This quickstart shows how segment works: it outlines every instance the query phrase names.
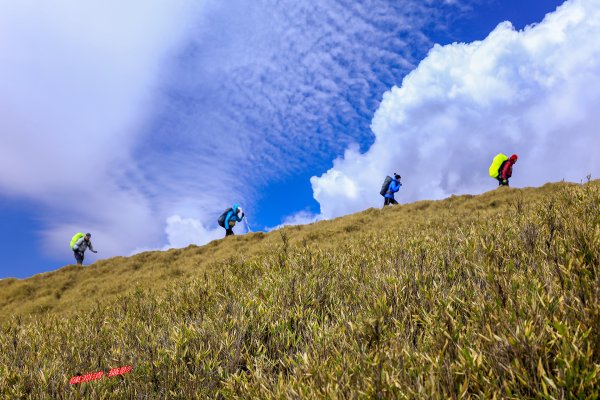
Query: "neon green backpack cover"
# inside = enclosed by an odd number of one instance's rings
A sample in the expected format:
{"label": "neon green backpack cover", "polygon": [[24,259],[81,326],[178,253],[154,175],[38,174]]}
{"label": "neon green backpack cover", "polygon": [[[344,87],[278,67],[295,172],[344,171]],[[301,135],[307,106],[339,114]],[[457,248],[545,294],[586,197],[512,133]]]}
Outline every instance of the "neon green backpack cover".
{"label": "neon green backpack cover", "polygon": [[497,178],[499,174],[499,169],[503,162],[509,159],[508,158],[507,156],[501,153],[498,153],[494,158],[489,168],[489,175],[493,178]]}
{"label": "neon green backpack cover", "polygon": [[79,232],[74,235],[71,240],[70,245],[71,250],[73,250],[73,248],[76,242],[81,238],[85,236],[84,233]]}

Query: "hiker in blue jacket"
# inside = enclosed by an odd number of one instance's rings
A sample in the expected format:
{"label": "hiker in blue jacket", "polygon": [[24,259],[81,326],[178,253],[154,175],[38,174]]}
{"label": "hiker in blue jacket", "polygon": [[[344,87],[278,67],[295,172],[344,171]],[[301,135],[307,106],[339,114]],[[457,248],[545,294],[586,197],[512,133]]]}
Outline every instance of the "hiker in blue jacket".
{"label": "hiker in blue jacket", "polygon": [[238,204],[234,204],[233,207],[227,210],[223,213],[219,219],[219,223],[226,231],[226,236],[234,235],[233,228],[236,222],[241,222],[245,215],[242,209]]}
{"label": "hiker in blue jacket", "polygon": [[399,191],[399,190],[402,185],[401,181],[400,183],[401,176],[397,174],[395,174],[395,175],[392,179],[388,187],[388,189],[384,196],[385,200],[384,201],[384,207],[388,205],[394,205],[399,203],[394,199],[394,194]]}

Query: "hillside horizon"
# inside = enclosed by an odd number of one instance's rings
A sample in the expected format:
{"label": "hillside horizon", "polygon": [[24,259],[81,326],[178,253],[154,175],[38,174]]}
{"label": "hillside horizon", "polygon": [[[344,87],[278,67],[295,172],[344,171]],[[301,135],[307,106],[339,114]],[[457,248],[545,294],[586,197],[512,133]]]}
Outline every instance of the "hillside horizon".
{"label": "hillside horizon", "polygon": [[[316,237],[312,232],[322,227],[335,236],[348,230],[344,223],[365,217],[373,218],[373,224],[382,216],[393,215],[397,219],[389,225],[410,223],[411,219],[403,222],[401,217],[413,211],[417,211],[417,219],[422,218],[419,212],[430,207],[439,207],[452,202],[494,198],[503,203],[494,204],[494,207],[502,206],[506,207],[511,200],[510,196],[524,196],[522,200],[527,202],[533,201],[550,188],[563,185],[579,185],[571,182],[553,182],[540,187],[512,188],[499,188],[477,195],[467,194],[455,195],[439,200],[422,200],[384,209],[371,208],[355,213],[329,220],[319,221],[311,224],[286,226],[269,232],[253,232],[215,240],[200,246],[192,244],[186,247],[146,251],[129,256],[117,256],[96,261],[92,264],[81,266],[70,264],[51,271],[40,273],[27,278],[0,278],[0,317],[9,315],[9,310],[22,314],[46,312],[60,306],[63,292],[72,292],[77,289],[76,278],[83,274],[86,281],[84,289],[94,285],[95,279],[103,279],[108,269],[121,266],[136,278],[134,286],[146,284],[150,287],[163,287],[151,281],[156,275],[147,271],[142,265],[146,262],[167,263],[171,265],[174,258],[192,256],[204,267],[210,267],[242,253],[243,256],[254,256],[267,253],[265,247],[274,246],[280,239],[281,230],[291,235],[292,241],[298,242],[306,236],[310,239]],[[185,274],[199,272],[191,268],[175,268],[169,272],[165,266],[164,272],[167,277],[176,279]],[[105,289],[102,295],[115,295],[127,289],[127,285],[120,284],[115,288]],[[41,298],[54,296],[56,301],[52,300],[31,307]],[[594,180],[591,184],[598,184],[600,180]],[[16,293],[24,290],[25,296]],[[11,296],[18,305],[12,304]]]}
{"label": "hillside horizon", "polygon": [[[219,242],[225,239],[225,237],[221,237],[202,244],[198,244],[190,243],[189,245],[181,247],[173,247],[166,249],[150,249],[137,252],[127,255],[118,255],[97,260],[90,263],[84,261],[83,267],[91,267],[99,263],[103,263],[110,260],[116,259],[133,257],[144,254],[186,249],[192,247],[201,247],[209,246],[214,242]],[[243,236],[251,234],[268,234],[279,231],[281,229],[289,229],[299,226],[309,226],[320,222],[333,221],[353,216],[367,211],[381,209],[378,207],[371,207],[366,209],[334,218],[307,223],[293,224],[282,224],[272,228],[266,228],[269,230],[259,230],[243,233],[236,234],[235,236]],[[401,206],[408,206],[422,202],[439,202],[452,198],[465,196],[469,198],[474,196],[478,196],[493,193],[501,187],[498,187],[481,193],[473,194],[469,193],[453,194],[448,197],[436,200],[432,199],[426,199],[403,203],[398,204]],[[12,280],[23,281],[50,274],[55,273],[65,268],[77,265],[73,262],[56,268],[52,270],[44,271],[22,278],[12,276],[0,277],[0,281],[5,280]],[[509,187],[508,189],[525,190],[540,188],[550,184],[557,184],[561,183],[572,184],[581,184],[576,182],[563,181],[547,182],[541,186],[528,186],[520,188]]]}

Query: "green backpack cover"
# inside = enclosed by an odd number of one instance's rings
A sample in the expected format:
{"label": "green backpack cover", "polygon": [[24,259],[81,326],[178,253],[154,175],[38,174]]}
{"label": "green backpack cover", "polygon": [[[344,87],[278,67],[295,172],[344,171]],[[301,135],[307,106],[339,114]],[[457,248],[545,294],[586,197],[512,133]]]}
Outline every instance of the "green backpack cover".
{"label": "green backpack cover", "polygon": [[489,168],[489,175],[493,178],[497,178],[499,174],[499,169],[503,162],[509,159],[508,158],[507,156],[501,153],[498,153],[494,158]]}
{"label": "green backpack cover", "polygon": [[79,232],[74,235],[71,240],[70,245],[71,250],[75,250],[73,248],[76,242],[81,238],[85,236],[84,233]]}

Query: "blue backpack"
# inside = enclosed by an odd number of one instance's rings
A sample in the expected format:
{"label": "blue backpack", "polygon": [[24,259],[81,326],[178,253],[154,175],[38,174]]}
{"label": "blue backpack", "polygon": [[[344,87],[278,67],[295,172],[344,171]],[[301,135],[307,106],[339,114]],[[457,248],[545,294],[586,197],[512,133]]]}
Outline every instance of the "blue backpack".
{"label": "blue backpack", "polygon": [[230,207],[222,213],[218,219],[218,223],[221,227],[225,228],[225,220],[228,213],[233,211],[233,208]]}

